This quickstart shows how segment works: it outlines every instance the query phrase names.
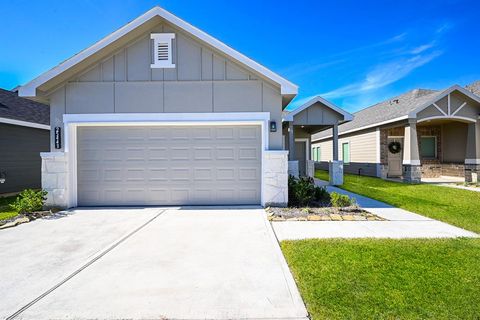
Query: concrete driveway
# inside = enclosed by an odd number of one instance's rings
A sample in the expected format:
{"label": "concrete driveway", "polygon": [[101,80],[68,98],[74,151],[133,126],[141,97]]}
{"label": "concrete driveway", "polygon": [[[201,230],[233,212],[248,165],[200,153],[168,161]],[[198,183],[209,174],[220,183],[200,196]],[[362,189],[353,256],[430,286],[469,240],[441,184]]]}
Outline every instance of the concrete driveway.
{"label": "concrete driveway", "polygon": [[211,319],[306,319],[307,313],[271,228],[262,209],[242,208],[231,209],[203,208],[164,209],[160,208],[116,209],[78,209],[48,220],[40,220],[14,228],[0,231],[0,317],[19,319]]}

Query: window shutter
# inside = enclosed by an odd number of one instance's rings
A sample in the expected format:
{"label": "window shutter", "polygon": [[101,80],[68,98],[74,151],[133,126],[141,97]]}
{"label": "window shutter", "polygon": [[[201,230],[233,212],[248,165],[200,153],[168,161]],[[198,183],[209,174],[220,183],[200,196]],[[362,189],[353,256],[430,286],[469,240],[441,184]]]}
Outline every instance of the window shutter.
{"label": "window shutter", "polygon": [[171,33],[155,33],[150,35],[153,42],[153,63],[151,64],[151,68],[173,68],[176,66],[173,62],[173,52],[172,48],[173,44],[173,39],[175,39],[175,34]]}

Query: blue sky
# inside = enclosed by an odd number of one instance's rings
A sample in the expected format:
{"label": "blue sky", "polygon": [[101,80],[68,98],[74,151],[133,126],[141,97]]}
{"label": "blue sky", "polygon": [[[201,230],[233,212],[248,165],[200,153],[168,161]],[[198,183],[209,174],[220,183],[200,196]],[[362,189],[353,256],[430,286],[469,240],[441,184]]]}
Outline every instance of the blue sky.
{"label": "blue sky", "polygon": [[311,97],[319,94],[351,112],[417,87],[440,89],[455,83],[463,85],[480,79],[480,26],[479,22],[480,1],[447,0],[443,1],[347,1],[235,1],[123,0],[45,1],[0,0],[2,11],[2,44],[0,52],[0,87],[9,89],[26,82],[92,44],[143,13],[155,5],[161,6],[300,86],[299,94],[291,106],[296,107]]}

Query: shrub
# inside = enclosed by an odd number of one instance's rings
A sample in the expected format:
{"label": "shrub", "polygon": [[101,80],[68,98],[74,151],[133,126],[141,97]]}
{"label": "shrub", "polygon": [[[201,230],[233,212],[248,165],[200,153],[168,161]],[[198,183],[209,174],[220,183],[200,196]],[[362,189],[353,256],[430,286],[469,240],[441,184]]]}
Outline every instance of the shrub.
{"label": "shrub", "polygon": [[14,203],[9,205],[11,208],[21,214],[26,213],[30,213],[42,210],[43,204],[46,199],[47,191],[42,190],[36,191],[31,189],[27,189],[22,191],[16,199]]}
{"label": "shrub", "polygon": [[298,207],[311,206],[320,203],[329,203],[330,199],[329,194],[324,187],[319,187],[315,185],[313,178],[309,177],[302,177],[297,179],[293,176],[289,176],[288,184],[289,196],[289,207]]}
{"label": "shrub", "polygon": [[316,186],[315,189],[315,200],[320,203],[325,204],[331,203],[330,202],[331,198],[325,187],[320,187]]}
{"label": "shrub", "polygon": [[332,192],[331,194],[330,192],[331,202],[332,206],[337,207],[346,207],[354,205],[354,199],[350,198],[348,195],[344,195],[336,192]]}

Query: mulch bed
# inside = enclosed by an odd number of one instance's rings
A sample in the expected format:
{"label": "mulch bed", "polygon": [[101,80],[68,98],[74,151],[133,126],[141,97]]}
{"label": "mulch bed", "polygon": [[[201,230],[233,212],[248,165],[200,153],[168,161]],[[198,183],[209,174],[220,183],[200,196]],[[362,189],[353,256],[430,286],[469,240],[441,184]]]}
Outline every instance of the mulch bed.
{"label": "mulch bed", "polygon": [[284,208],[274,207],[270,207],[266,209],[270,221],[384,221],[385,219],[364,210],[357,206],[352,206],[350,207],[337,208],[333,207],[306,207],[300,208],[290,207]]}

